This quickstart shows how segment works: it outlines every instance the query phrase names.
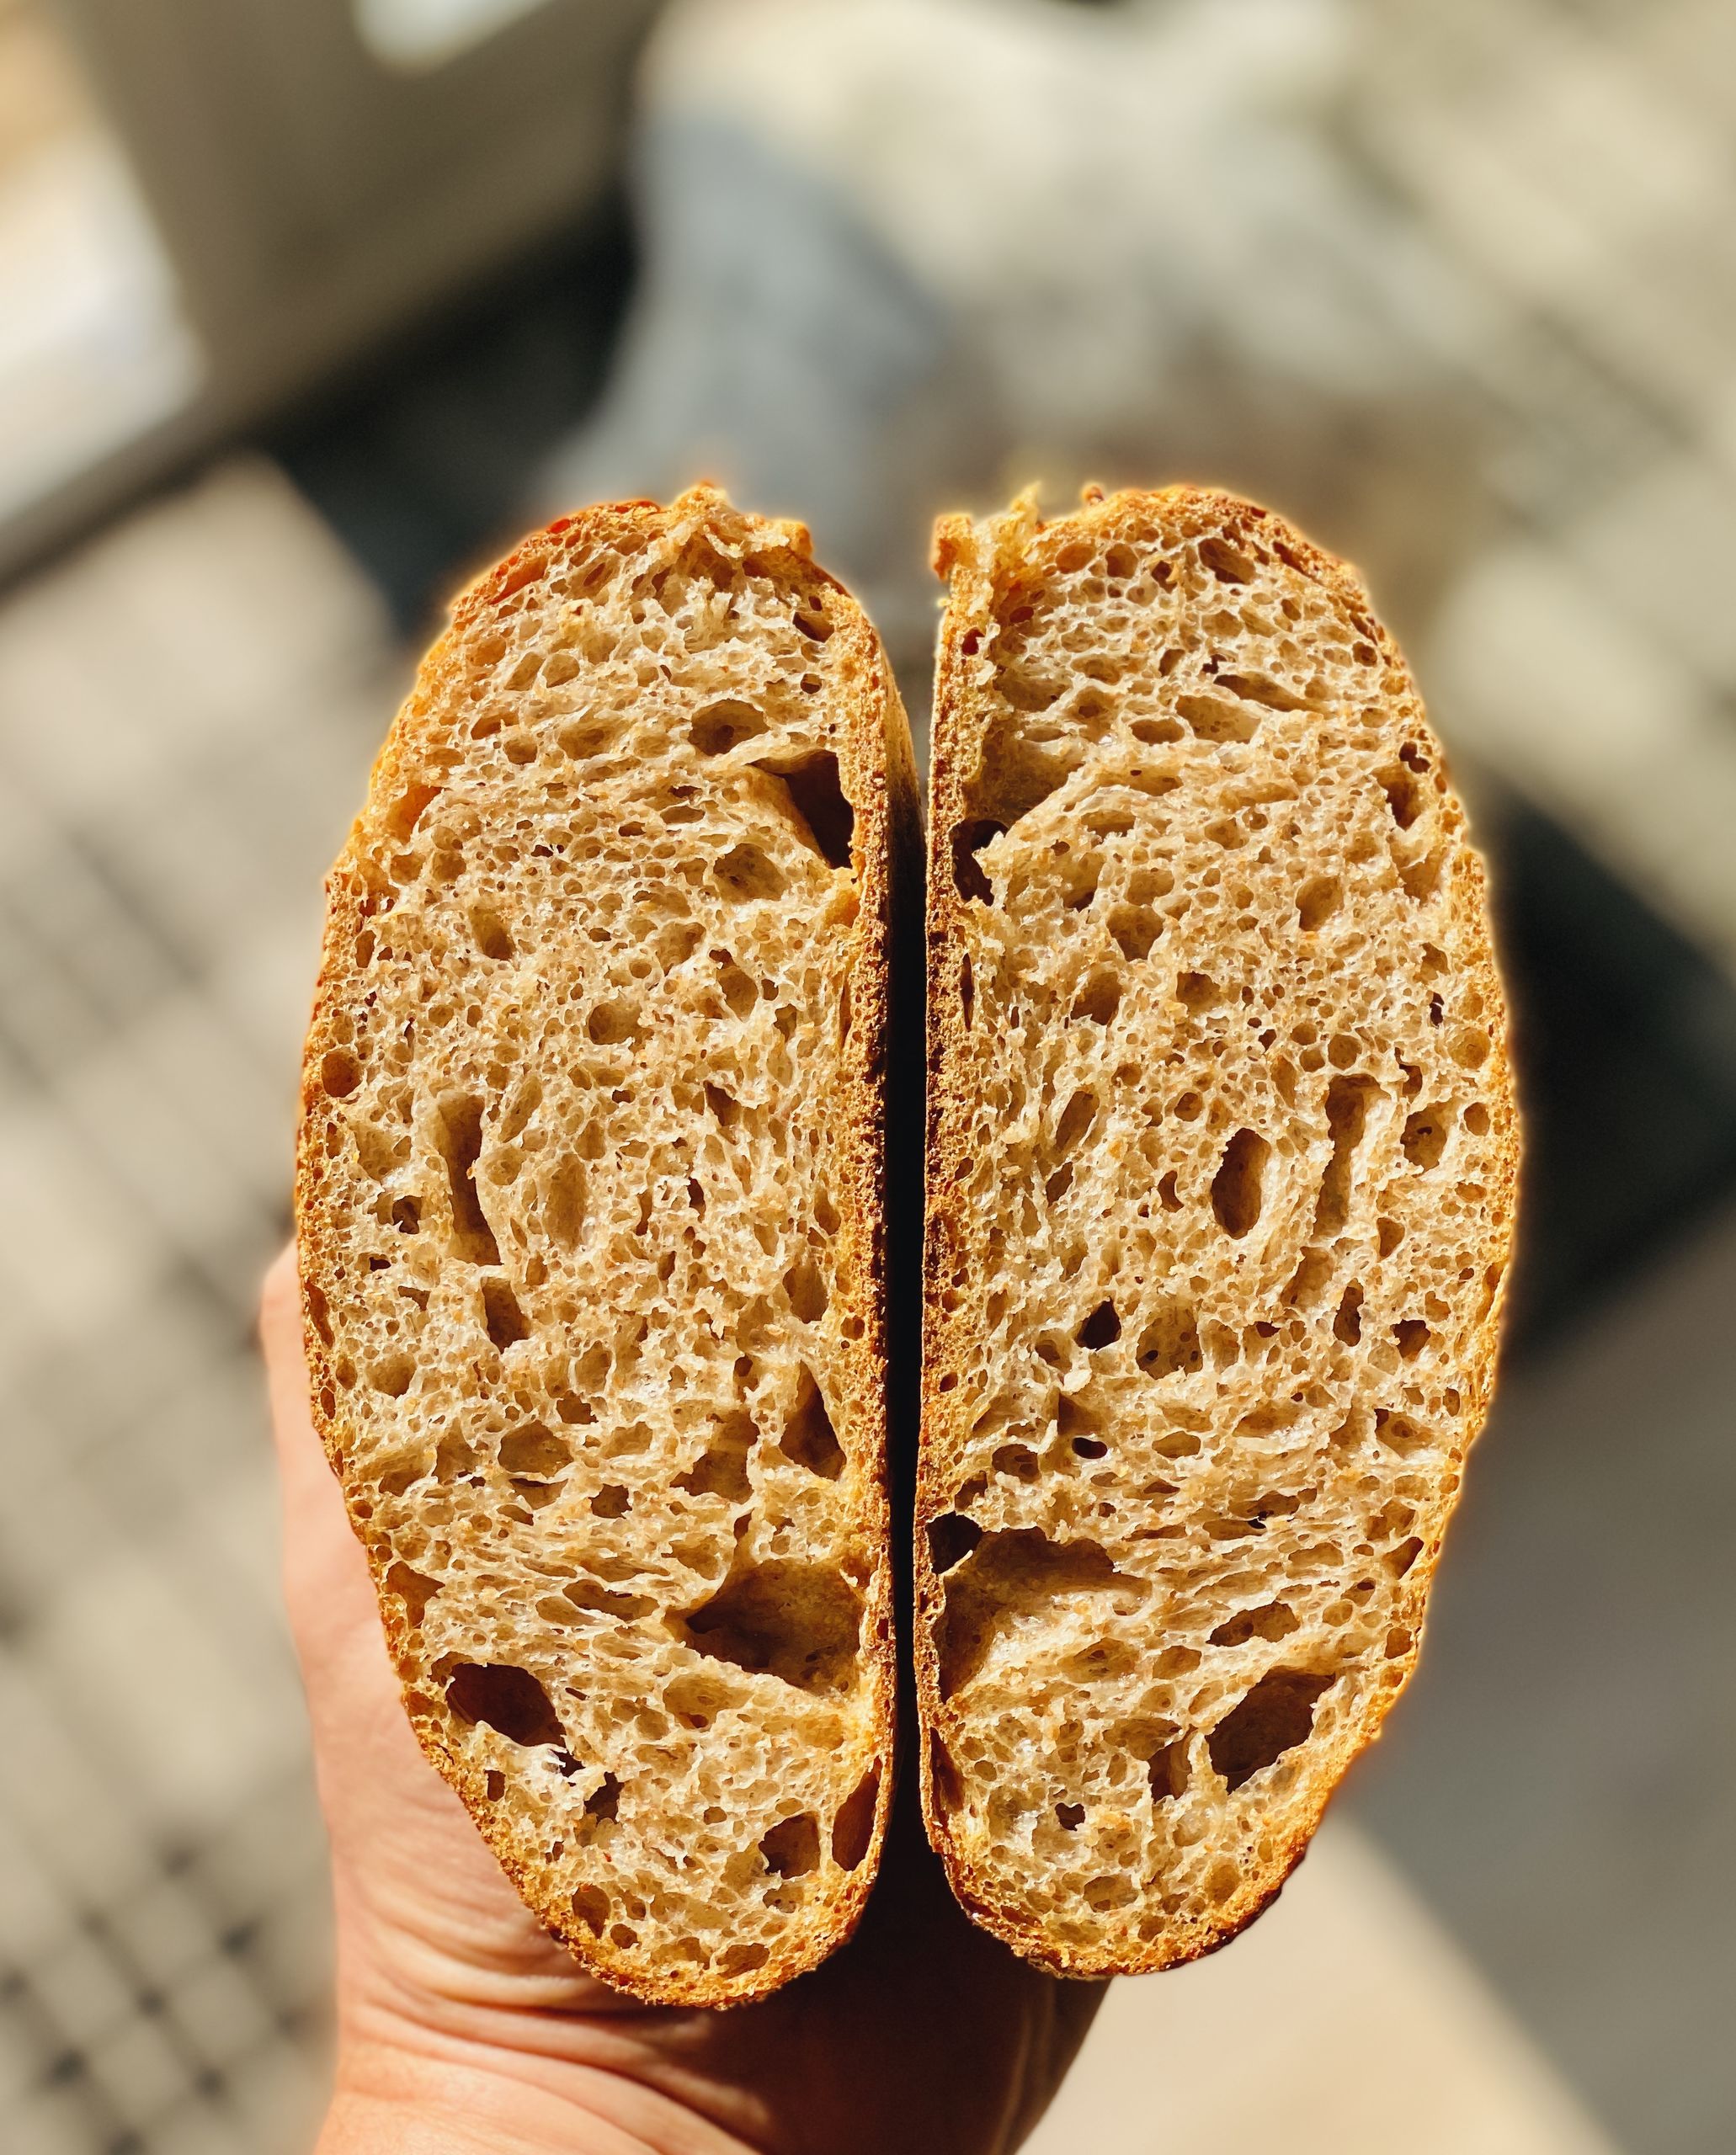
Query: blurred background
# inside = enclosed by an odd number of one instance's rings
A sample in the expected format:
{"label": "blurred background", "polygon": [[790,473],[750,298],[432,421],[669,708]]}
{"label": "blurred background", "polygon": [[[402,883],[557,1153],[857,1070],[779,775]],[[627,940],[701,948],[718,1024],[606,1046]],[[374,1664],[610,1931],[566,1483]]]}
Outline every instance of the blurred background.
{"label": "blurred background", "polygon": [[276,1585],[274,1500],[249,1328],[258,1274],[284,1235],[295,1076],[327,865],[414,658],[460,579],[546,511],[714,475],[753,507],[799,513],[881,623],[920,722],[938,592],[924,567],[930,516],[1041,479],[1058,509],[1083,480],[1214,479],[1268,499],[1361,566],[1418,669],[1492,861],[1530,1125],[1524,1242],[1501,1403],[1473,1467],[1416,1685],[1280,1905],[1228,1955],[1117,1990],[1036,2149],[1150,2155],[1179,2143],[1310,2155],[1723,2155],[1736,2142],[1736,1640],[1727,1523],[1736,1507],[1736,0],[0,0],[0,2139],[18,2155],[292,2155],[311,2139],[327,2073],[329,1966],[322,1846]]}

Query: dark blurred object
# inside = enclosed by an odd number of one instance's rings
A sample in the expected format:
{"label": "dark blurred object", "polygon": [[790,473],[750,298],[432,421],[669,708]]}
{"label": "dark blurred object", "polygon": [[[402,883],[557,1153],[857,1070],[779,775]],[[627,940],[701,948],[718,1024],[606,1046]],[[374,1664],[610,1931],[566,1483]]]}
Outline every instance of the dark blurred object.
{"label": "dark blurred object", "polygon": [[1480,835],[1494,865],[1502,963],[1515,1017],[1526,1137],[1520,1250],[1508,1330],[1509,1352],[1528,1352],[1545,1343],[1719,1209],[1736,1185],[1736,992],[1728,977],[1542,814],[1516,804]]}

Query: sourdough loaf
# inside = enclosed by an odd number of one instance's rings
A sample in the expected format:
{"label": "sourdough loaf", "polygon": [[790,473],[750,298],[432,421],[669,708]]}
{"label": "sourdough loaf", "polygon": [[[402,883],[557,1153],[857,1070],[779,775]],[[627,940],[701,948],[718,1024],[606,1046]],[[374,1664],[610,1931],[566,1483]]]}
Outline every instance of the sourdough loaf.
{"label": "sourdough loaf", "polygon": [[1469,1445],[1487,1411],[1514,1211],[1517,1136],[1481,870],[1409,675],[1354,577],[1267,512],[1217,493],[1181,489],[1088,497],[1078,513],[1044,525],[1028,499],[987,524],[942,524],[936,563],[951,582],[937,676],[929,886],[929,1151],[916,1640],[928,1826],[961,1899],[985,1925],[1041,1965],[1076,1975],[1161,1969],[1221,1945],[1270,1900],[1414,1666],[1427,1591]]}
{"label": "sourdough loaf", "polygon": [[300,1258],[316,1418],[369,1557],[415,1732],[534,1910],[595,1974],[648,2000],[719,2005],[760,1995],[822,1959],[853,1927],[873,1879],[890,1798],[893,1655],[885,1468],[884,1120],[890,942],[896,884],[920,879],[919,827],[908,726],[876,636],[846,592],[813,563],[803,529],[744,516],[704,487],[674,503],[595,508],[534,535],[463,596],[390,733],[359,819],[330,877],[323,960],[305,1066],[297,1189]]}

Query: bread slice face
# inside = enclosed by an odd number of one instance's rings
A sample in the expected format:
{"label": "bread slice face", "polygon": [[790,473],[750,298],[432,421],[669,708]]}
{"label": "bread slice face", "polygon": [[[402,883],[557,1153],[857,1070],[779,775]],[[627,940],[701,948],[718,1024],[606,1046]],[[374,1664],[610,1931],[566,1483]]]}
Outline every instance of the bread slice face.
{"label": "bread slice face", "polygon": [[330,877],[322,967],[305,1062],[297,1224],[315,1415],[369,1558],[415,1732],[530,1904],[591,1972],[647,2000],[716,2006],[759,1997],[822,1960],[853,1928],[873,1880],[890,1800],[894,1673],[886,1481],[883,1147],[890,941],[896,885],[920,880],[919,817],[907,721],[876,635],[845,590],[814,565],[802,528],[747,517],[705,488],[674,503],[595,508],[535,535],[462,597],[389,735],[359,819]]}
{"label": "bread slice face", "polygon": [[930,819],[928,1182],[916,1642],[928,1828],[961,1900],[982,1924],[1042,1966],[1078,1976],[1163,1969],[1221,1945],[1270,1901],[1414,1666],[1429,1581],[1491,1386],[1515,1204],[1517,1133],[1481,870],[1409,675],[1353,576],[1264,510],[1215,492],[1116,493],[1046,526],[1026,500],[995,521],[941,524],[936,563],[951,583],[940,648]]}

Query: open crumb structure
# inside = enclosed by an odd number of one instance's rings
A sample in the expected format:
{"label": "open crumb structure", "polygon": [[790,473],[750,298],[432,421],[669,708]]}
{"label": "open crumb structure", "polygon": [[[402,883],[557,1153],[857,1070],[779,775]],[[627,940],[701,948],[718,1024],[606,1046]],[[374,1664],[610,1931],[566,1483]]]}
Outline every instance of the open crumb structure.
{"label": "open crumb structure", "polygon": [[940,647],[929,879],[929,1153],[917,1645],[929,1829],[967,1906],[1030,1958],[1076,1974],[1153,1969],[1193,1957],[1234,1934],[1280,1888],[1351,1757],[1369,1740],[1414,1665],[1428,1583],[1490,1387],[1514,1202],[1517,1137],[1481,870],[1408,673],[1354,578],[1265,512],[1220,494],[1116,494],[1045,527],[1028,501],[988,524],[942,524],[937,561],[952,588]]}
{"label": "open crumb structure", "polygon": [[388,739],[361,817],[331,877],[323,971],[306,1056],[297,1201],[315,1412],[371,1562],[416,1732],[539,1915],[599,1975],[647,1998],[720,2004],[758,1995],[824,1956],[855,1923],[871,1882],[890,1796],[892,1662],[884,1459],[883,1125],[891,882],[919,823],[907,726],[880,645],[858,607],[812,561],[801,529],[742,516],[704,488],[674,503],[594,509],[535,535],[463,598]]}

